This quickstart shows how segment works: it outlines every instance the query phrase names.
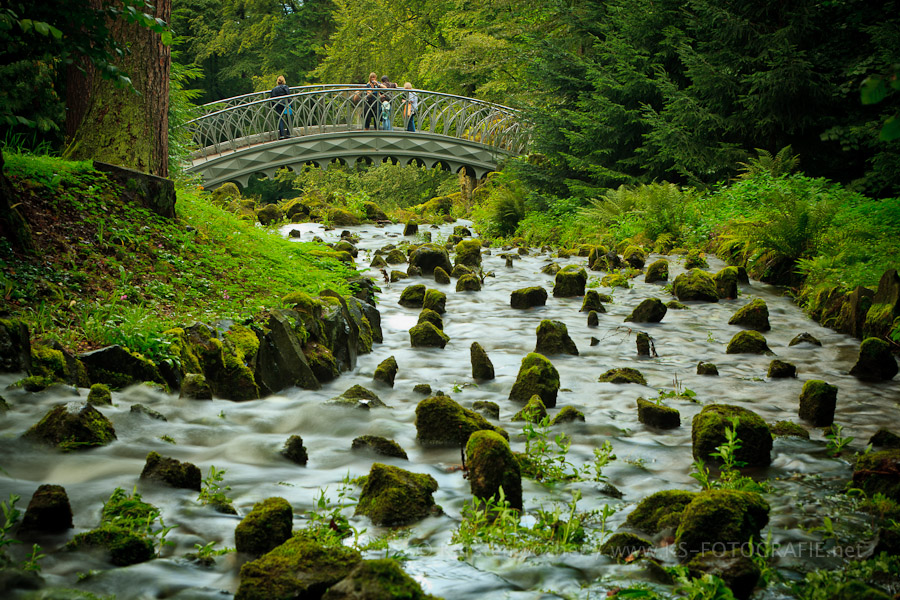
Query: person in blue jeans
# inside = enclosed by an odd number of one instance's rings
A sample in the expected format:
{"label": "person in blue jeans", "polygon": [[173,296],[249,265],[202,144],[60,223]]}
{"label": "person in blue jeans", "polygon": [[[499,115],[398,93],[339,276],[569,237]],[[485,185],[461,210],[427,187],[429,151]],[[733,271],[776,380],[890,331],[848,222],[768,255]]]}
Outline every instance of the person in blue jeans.
{"label": "person in blue jeans", "polygon": [[[290,133],[288,125],[285,118],[286,109],[290,117],[290,110],[287,104],[287,99],[283,98],[277,102],[273,108],[278,115],[278,124],[279,134],[278,139],[286,139],[290,137]],[[280,75],[277,79],[275,88],[272,89],[270,96],[272,98],[283,96],[289,96],[290,90],[286,83],[285,77]]]}
{"label": "person in blue jeans", "polygon": [[[407,121],[406,131],[415,132],[415,116],[417,112],[418,104],[418,98],[416,93],[412,91],[407,91],[404,101],[404,117]],[[412,90],[412,86],[411,82],[406,82],[403,89]]]}

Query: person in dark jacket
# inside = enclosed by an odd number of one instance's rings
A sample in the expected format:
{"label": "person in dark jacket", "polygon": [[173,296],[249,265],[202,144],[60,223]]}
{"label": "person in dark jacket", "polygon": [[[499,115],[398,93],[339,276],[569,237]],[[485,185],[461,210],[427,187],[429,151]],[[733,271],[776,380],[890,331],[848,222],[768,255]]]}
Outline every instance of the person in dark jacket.
{"label": "person in dark jacket", "polygon": [[380,108],[380,104],[381,100],[380,95],[376,90],[385,87],[378,82],[376,73],[372,72],[369,76],[368,82],[366,86],[367,89],[365,98],[364,119],[364,126],[365,130],[369,130],[370,124],[374,124],[375,129],[378,129],[378,125],[381,117]]}
{"label": "person in dark jacket", "polygon": [[[276,103],[273,108],[278,115],[278,123],[279,135],[278,139],[286,139],[291,137],[285,114],[289,117],[291,113],[290,109],[287,104],[287,99],[283,98]],[[289,96],[290,90],[286,83],[284,76],[278,76],[275,88],[272,89],[270,97],[274,98],[282,96]]]}

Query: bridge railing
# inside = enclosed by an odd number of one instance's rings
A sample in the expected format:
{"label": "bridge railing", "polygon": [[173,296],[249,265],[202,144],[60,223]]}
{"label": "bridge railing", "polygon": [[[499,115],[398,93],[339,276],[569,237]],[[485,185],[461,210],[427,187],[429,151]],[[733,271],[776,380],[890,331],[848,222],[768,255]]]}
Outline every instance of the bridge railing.
{"label": "bridge railing", "polygon": [[[188,123],[196,150],[191,155],[195,163],[278,139],[279,121],[283,120],[292,137],[363,130],[368,112],[378,121],[377,130],[383,130],[382,115],[388,114],[387,123],[392,130],[405,130],[409,119],[405,110],[410,91],[401,88],[379,89],[376,96],[369,94],[367,88],[356,85],[335,86],[304,86],[288,96],[269,98],[269,91],[249,94],[206,105],[208,113]],[[502,153],[517,155],[525,152],[530,137],[518,111],[507,107],[470,98],[423,90],[410,90],[418,96],[418,106],[414,117],[416,131],[458,138],[482,144]],[[275,108],[282,101],[286,107],[281,114]],[[387,101],[387,110],[382,109],[381,101]]]}

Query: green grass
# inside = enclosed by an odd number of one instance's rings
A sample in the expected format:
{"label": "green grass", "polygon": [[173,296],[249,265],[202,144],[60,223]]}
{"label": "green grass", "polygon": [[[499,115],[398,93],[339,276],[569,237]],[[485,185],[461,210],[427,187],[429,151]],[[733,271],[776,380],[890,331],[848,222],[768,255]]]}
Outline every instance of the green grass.
{"label": "green grass", "polygon": [[268,309],[281,306],[282,297],[297,290],[315,294],[327,288],[343,293],[351,292],[347,281],[356,271],[332,258],[312,256],[311,251],[323,249],[319,244],[292,242],[208,203],[206,194],[197,189],[178,189],[175,220],[165,219],[133,203],[119,199],[122,192],[87,162],[71,162],[49,157],[5,154],[7,173],[18,196],[18,209],[31,224],[37,250],[30,255],[14,251],[5,239],[0,241],[0,308],[27,320],[37,336],[58,340],[75,351],[117,342],[153,356],[165,342],[160,333],[171,327],[225,318],[241,321],[258,317]]}

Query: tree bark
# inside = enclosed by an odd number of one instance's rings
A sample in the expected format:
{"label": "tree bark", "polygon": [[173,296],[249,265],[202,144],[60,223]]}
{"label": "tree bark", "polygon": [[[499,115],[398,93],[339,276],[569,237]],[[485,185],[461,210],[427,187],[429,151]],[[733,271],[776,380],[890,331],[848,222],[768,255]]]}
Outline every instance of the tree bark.
{"label": "tree bark", "polygon": [[6,238],[14,249],[25,251],[33,250],[33,242],[29,225],[16,208],[17,200],[11,183],[7,178],[4,170],[4,160],[2,150],[0,148],[0,237]]}
{"label": "tree bark", "polygon": [[[162,43],[160,34],[146,28],[117,19],[109,24],[112,34],[122,45],[130,48],[130,53],[125,56],[120,67],[131,79],[135,90],[127,89],[97,76],[83,86],[75,83],[67,90],[68,101],[75,107],[79,104],[78,96],[88,89],[87,108],[64,155],[68,158],[77,160],[92,159],[131,168],[162,177],[168,177],[168,128],[170,48]],[[154,16],[169,22],[171,15],[171,0],[156,0]]]}

